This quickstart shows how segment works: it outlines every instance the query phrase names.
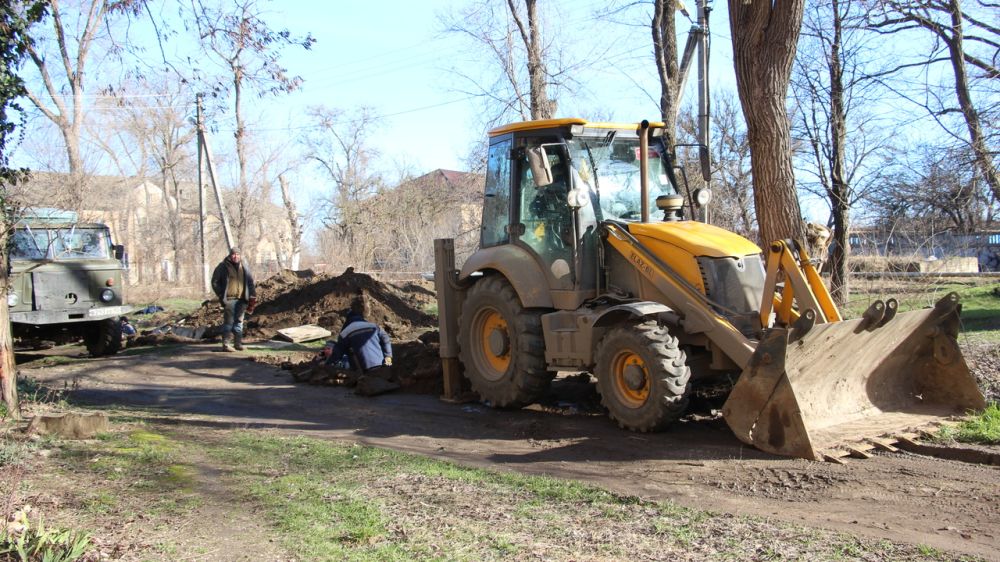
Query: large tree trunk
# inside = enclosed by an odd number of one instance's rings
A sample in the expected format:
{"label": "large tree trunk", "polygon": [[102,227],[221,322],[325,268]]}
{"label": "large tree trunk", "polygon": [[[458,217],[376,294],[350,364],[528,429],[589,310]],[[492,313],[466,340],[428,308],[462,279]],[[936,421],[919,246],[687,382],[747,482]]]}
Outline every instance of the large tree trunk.
{"label": "large tree trunk", "polygon": [[948,0],[947,4],[951,21],[950,37],[945,33],[939,34],[948,47],[954,75],[956,96],[970,136],[970,143],[975,156],[977,166],[995,198],[1000,199],[1000,178],[993,162],[993,154],[987,146],[983,132],[979,115],[972,101],[964,56],[964,39],[961,0]]}
{"label": "large tree trunk", "polygon": [[677,106],[679,101],[679,78],[677,42],[675,31],[675,10],[676,4],[674,0],[654,0],[653,17],[651,24],[651,28],[655,59],[661,87],[660,100],[660,112],[668,147],[672,150],[676,143]]}
{"label": "large tree trunk", "polygon": [[531,119],[536,120],[553,118],[556,111],[556,102],[548,97],[547,87],[548,81],[548,73],[545,62],[545,56],[540,22],[537,12],[537,0],[525,0],[527,16],[527,28],[519,15],[513,0],[508,0],[508,7],[519,32],[527,53],[527,66],[529,78],[529,88]]}
{"label": "large tree trunk", "polygon": [[762,243],[787,238],[803,240],[803,228],[792,163],[790,126],[784,105],[804,9],[804,0],[778,0],[773,3],[760,0],[729,0],[730,19],[737,87],[747,125],[751,156],[755,205]]}
{"label": "large tree trunk", "polygon": [[[20,418],[16,382],[16,375],[11,328],[8,306],[6,298],[0,298],[0,396],[7,409],[9,416],[16,420]],[[7,266],[7,231],[5,227],[0,235],[0,264],[5,264],[0,269],[0,288],[4,289],[3,293],[5,297],[8,284]]]}

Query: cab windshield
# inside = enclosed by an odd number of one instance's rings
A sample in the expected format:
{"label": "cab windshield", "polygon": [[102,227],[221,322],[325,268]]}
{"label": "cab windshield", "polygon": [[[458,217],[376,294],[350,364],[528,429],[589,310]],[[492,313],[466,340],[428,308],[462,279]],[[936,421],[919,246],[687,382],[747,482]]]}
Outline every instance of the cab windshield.
{"label": "cab windshield", "polygon": [[18,228],[14,232],[10,254],[11,260],[44,260],[109,259],[111,246],[107,231],[103,229],[92,228],[37,229],[27,228]]}
{"label": "cab windshield", "polygon": [[[612,133],[604,137],[588,138],[575,138],[568,141],[577,186],[587,185],[599,201],[599,220],[620,220],[637,221],[641,219],[639,141],[638,137],[620,138]],[[650,215],[657,212],[655,201],[658,196],[676,193],[666,174],[666,168],[660,153],[661,149],[651,144],[648,149],[648,178]]]}

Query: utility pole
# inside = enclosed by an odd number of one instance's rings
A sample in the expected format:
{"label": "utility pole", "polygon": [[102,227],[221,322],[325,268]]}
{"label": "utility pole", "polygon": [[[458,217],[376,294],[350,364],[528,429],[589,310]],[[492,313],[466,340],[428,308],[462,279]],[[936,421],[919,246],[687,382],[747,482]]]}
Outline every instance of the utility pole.
{"label": "utility pole", "polygon": [[[223,227],[223,232],[227,248],[235,247],[235,242],[232,235],[224,203],[221,188],[218,183],[211,151],[207,139],[204,121],[202,115],[202,94],[197,95],[197,122],[199,173],[199,186],[203,185],[202,180],[202,156],[207,164],[208,172],[218,206],[220,219]],[[203,190],[200,190],[199,198],[201,214],[202,256],[204,275],[205,291],[209,291],[208,263],[206,259],[206,244],[204,232],[205,228],[205,218]]]}
{"label": "utility pole", "polygon": [[200,254],[203,282],[203,291],[206,295],[211,292],[209,272],[209,267],[206,256],[207,252],[206,244],[205,227],[206,218],[205,207],[203,172],[203,148],[202,150],[203,128],[202,102],[203,94],[196,94],[196,121],[198,156],[198,178],[199,224]]}

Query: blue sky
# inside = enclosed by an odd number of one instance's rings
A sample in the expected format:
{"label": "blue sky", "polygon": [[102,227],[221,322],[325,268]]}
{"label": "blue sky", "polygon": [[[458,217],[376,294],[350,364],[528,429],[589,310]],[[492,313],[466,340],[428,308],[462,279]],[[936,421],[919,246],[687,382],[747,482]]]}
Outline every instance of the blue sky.
{"label": "blue sky", "polygon": [[[419,2],[394,1],[374,2],[286,2],[268,16],[273,25],[301,33],[308,31],[318,40],[311,51],[288,49],[283,60],[291,72],[305,78],[301,91],[257,104],[278,128],[304,126],[304,108],[318,104],[345,109],[368,105],[383,118],[374,134],[384,158],[407,163],[420,172],[441,168],[460,169],[472,143],[486,134],[481,128],[479,101],[460,90],[470,86],[452,73],[451,68],[474,69],[482,61],[459,36],[443,34],[440,15],[463,3],[452,0],[423,0]],[[657,107],[647,92],[657,95],[658,84],[652,59],[648,27],[630,28],[623,25],[605,25],[598,36],[593,36],[597,27],[589,18],[607,3],[563,1],[553,3],[563,31],[574,53],[590,53],[592,49],[603,54],[575,75],[581,85],[560,96],[560,115],[589,117],[603,112],[618,120],[636,121],[657,115]],[[714,18],[713,74],[718,85],[732,85],[728,25],[723,4]],[[689,26],[686,20],[678,26],[682,46]]]}

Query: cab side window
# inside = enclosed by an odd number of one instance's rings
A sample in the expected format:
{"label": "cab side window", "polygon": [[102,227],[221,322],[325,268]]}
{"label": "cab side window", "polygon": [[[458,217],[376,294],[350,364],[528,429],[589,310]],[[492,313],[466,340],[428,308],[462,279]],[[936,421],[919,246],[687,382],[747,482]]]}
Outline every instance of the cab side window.
{"label": "cab side window", "polygon": [[573,237],[572,211],[567,202],[569,187],[567,162],[564,154],[558,146],[547,146],[546,153],[552,174],[552,184],[537,187],[526,156],[521,163],[520,184],[520,222],[525,226],[521,240],[537,252],[545,262],[550,263],[560,258],[566,258],[572,255]]}
{"label": "cab side window", "polygon": [[511,141],[506,140],[491,145],[489,151],[482,224],[481,229],[481,247],[489,247],[509,243],[510,205],[510,173],[511,163],[510,159]]}

